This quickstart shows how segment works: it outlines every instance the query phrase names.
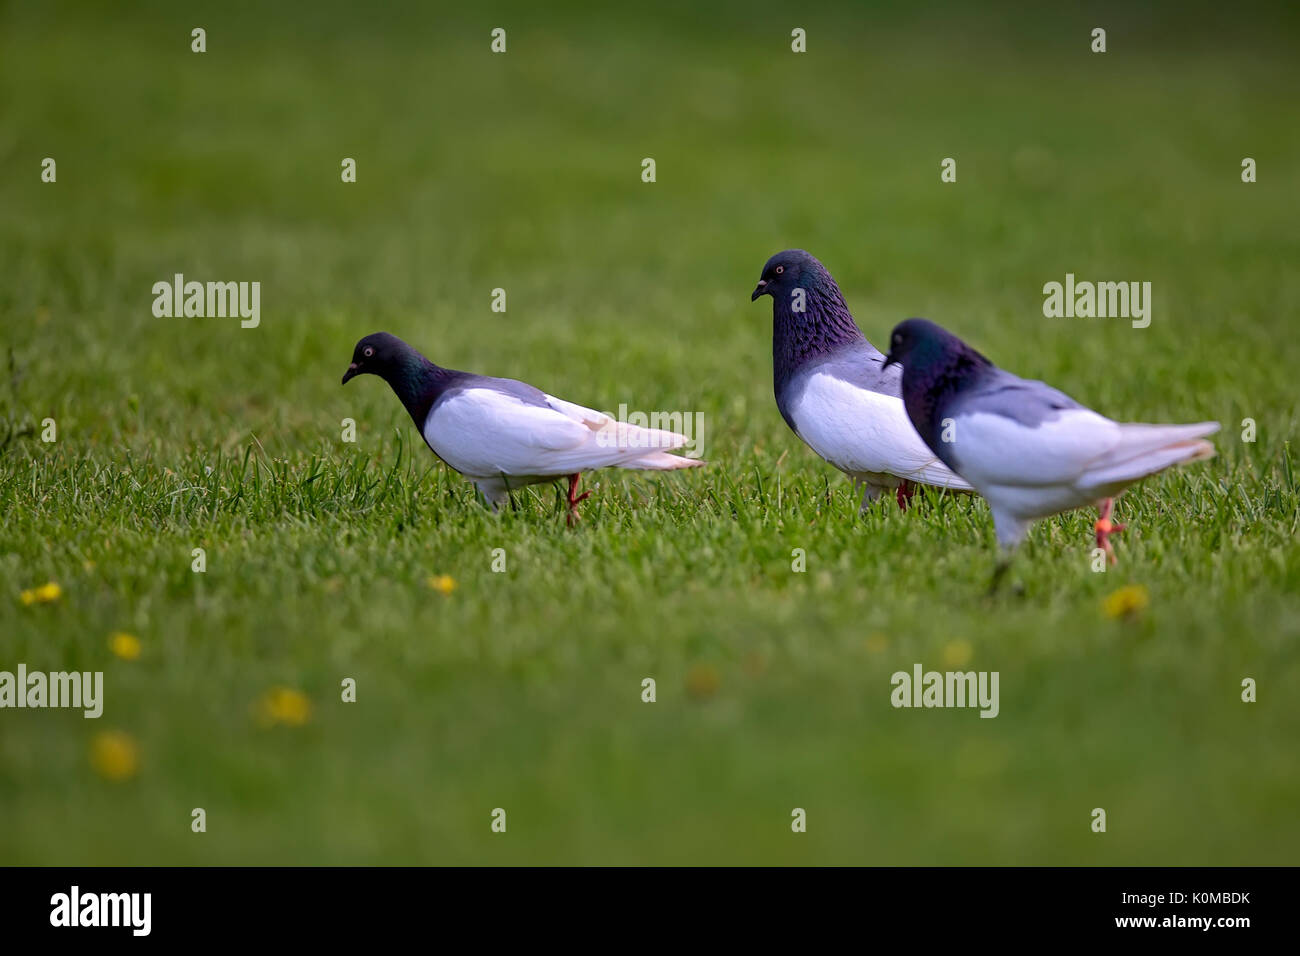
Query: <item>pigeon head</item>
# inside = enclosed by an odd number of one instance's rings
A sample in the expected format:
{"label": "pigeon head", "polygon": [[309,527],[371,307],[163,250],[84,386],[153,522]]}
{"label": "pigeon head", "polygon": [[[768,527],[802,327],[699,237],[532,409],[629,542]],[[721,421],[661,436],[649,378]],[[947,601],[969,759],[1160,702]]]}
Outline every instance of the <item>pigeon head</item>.
{"label": "pigeon head", "polygon": [[855,323],[839,288],[832,276],[816,258],[802,250],[787,250],[771,257],[766,264],[751,299],[755,300],[763,294],[773,298],[773,353],[774,383],[780,404],[780,395],[799,369],[846,346],[857,347],[866,341]]}
{"label": "pigeon head", "polygon": [[889,351],[883,367],[897,364],[925,375],[957,363],[973,365],[990,365],[989,361],[959,338],[933,322],[920,318],[909,318],[896,326],[891,334]]}
{"label": "pigeon head", "polygon": [[908,418],[927,445],[951,468],[957,469],[953,459],[951,444],[939,442],[938,428],[948,404],[957,395],[977,387],[997,371],[990,361],[956,336],[934,323],[920,318],[910,318],[898,324],[891,333],[889,353],[885,358],[882,368],[897,364],[902,366],[902,395]]}
{"label": "pigeon head", "polygon": [[834,287],[834,281],[819,261],[810,254],[802,250],[786,250],[771,257],[764,266],[758,283],[751,296],[751,302],[763,295],[770,295],[776,300],[789,297],[795,288],[820,287],[827,283]]}
{"label": "pigeon head", "polygon": [[378,332],[364,337],[356,344],[351,362],[342,379],[342,385],[360,374],[375,374],[392,383],[397,375],[405,376],[413,365],[418,366],[418,353],[400,339],[386,332]]}
{"label": "pigeon head", "polygon": [[404,341],[388,333],[378,332],[364,337],[356,344],[351,362],[342,379],[343,385],[358,375],[373,374],[385,380],[404,405],[418,428],[423,428],[426,416],[436,398],[455,380],[464,374],[437,366]]}

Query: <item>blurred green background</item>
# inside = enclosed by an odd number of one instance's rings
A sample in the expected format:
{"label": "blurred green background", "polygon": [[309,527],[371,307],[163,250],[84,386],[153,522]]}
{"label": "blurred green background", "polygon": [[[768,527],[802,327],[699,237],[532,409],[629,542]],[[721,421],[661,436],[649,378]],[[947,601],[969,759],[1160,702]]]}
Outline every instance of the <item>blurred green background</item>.
{"label": "blurred green background", "polygon": [[[1010,5],[670,3],[644,5],[92,4],[0,2],[0,347],[0,668],[104,670],[105,713],[0,710],[0,863],[1238,863],[1297,863],[1300,591],[1294,453],[1300,246],[1295,5],[1080,5],[1029,12]],[[1215,461],[1145,483],[1120,500],[1119,566],[1092,574],[1090,513],[1039,524],[1016,564],[1019,591],[986,600],[993,527],[982,501],[927,498],[905,515],[884,501],[860,518],[848,482],[790,435],[771,400],[770,305],[748,297],[768,255],[806,247],[835,274],[864,332],[879,345],[899,318],[922,314],[955,330],[1008,369],[1044,379],[1116,419],[1225,422]],[[597,473],[581,527],[566,531],[554,490],[539,486],[495,518],[423,448],[395,397],[375,378],[338,387],[356,339],[381,328],[404,337],[440,364],[517,378],[593,407],[703,411],[708,469],[663,476]],[[1001,715],[891,709],[889,674],[914,665],[1000,672]],[[1156,311],[1145,331],[1113,319],[1044,319],[1041,287],[1067,274],[1153,282]],[[226,318],[154,318],[152,284],[179,272],[197,280],[261,281],[261,327]],[[1124,588],[1147,606],[1112,618],[1105,599]],[[47,604],[20,595],[51,580],[61,593]],[[139,640],[137,659],[113,652],[117,631]],[[1239,701],[1243,677],[1259,681],[1258,703]],[[507,54],[489,52],[492,28],[507,29]],[[1108,810],[1108,833],[1090,832],[1092,808]],[[957,159],[957,183],[940,183],[942,158]],[[356,158],[358,182],[340,183],[342,158]],[[790,832],[792,808],[808,811],[807,834]],[[1107,28],[1108,52],[1089,52],[1095,26]],[[792,28],[806,29],[808,53],[790,52]],[[191,833],[192,808],[207,810],[208,833]],[[1258,183],[1240,182],[1245,156],[1258,161]],[[57,159],[57,183],[39,181],[45,156]],[[192,28],[206,29],[207,53],[190,52]],[[190,571],[192,548],[206,548],[207,573]],[[657,679],[657,703],[641,702],[642,678]],[[507,834],[489,832],[496,807],[508,811]],[[508,312],[489,310],[495,287],[507,289]],[[357,702],[340,701],[342,678],[357,680]],[[642,158],[656,159],[657,183],[641,182]],[[807,573],[791,573],[792,549],[807,551]],[[339,441],[345,417],[358,423],[356,444]]]}

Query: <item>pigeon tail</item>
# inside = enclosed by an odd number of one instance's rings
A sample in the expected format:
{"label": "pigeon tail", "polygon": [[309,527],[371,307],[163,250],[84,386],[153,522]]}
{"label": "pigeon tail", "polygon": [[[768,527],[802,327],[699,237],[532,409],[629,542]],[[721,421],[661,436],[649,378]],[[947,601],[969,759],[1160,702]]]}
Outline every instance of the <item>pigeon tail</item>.
{"label": "pigeon tail", "polygon": [[1091,463],[1078,485],[1099,490],[1099,498],[1112,497],[1109,488],[1122,487],[1175,465],[1188,463],[1214,457],[1215,447],[1201,437],[1218,431],[1220,425],[1216,422],[1203,422],[1190,425],[1121,424],[1120,442],[1103,457]]}
{"label": "pigeon tail", "polygon": [[688,458],[661,451],[657,451],[646,455],[620,463],[620,467],[632,470],[672,470],[704,466],[708,463],[704,459]]}

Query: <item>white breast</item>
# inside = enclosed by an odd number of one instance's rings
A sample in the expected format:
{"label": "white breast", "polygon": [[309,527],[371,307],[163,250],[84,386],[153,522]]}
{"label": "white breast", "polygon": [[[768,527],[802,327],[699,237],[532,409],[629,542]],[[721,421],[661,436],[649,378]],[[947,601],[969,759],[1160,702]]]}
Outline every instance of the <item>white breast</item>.
{"label": "white breast", "polygon": [[841,470],[852,475],[885,474],[949,488],[969,490],[970,486],[950,471],[926,446],[908,418],[901,398],[865,389],[826,373],[816,372],[810,376],[789,409],[799,435],[819,455]]}

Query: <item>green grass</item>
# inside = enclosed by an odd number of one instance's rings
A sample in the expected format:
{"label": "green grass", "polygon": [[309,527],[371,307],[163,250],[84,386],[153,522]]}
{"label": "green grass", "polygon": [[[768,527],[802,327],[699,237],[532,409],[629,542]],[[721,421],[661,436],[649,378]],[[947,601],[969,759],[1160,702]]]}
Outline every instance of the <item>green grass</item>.
{"label": "green grass", "polygon": [[[735,2],[704,13],[685,2],[621,13],[572,5],[441,13],[412,5],[384,15],[331,5],[294,15],[246,5],[102,12],[92,6],[11,2],[0,9],[0,322],[7,365],[0,386],[0,625],[0,668],[104,670],[105,713],[0,710],[0,863],[1296,863],[1300,600],[1296,458],[1300,216],[1294,13],[1168,10],[1090,14],[830,6],[799,14]],[[1099,411],[1127,420],[1224,422],[1215,460],[1144,483],[1120,500],[1119,566],[1091,572],[1091,514],[1074,513],[1036,525],[1001,598],[984,597],[995,551],[984,502],[927,495],[906,515],[884,501],[860,518],[847,481],[789,434],[770,396],[770,304],[747,299],[767,256],[791,245],[812,250],[838,278],[863,330],[878,343],[908,314],[935,318],[1017,373],[1046,379]],[[567,530],[555,490],[533,487],[495,517],[423,447],[394,396],[373,377],[338,387],[356,338],[385,328],[445,365],[523,379],[592,407],[704,411],[707,469],[664,476],[598,472],[579,528]],[[970,668],[1000,672],[1001,715],[892,709],[890,674],[958,659],[969,644]],[[1151,280],[1155,321],[1044,319],[1041,289],[1070,271],[1082,278]],[[153,317],[151,285],[173,275],[262,282],[262,323]],[[98,777],[87,754],[96,733],[129,733],[140,749],[139,772],[121,783]],[[312,717],[303,727],[263,727],[253,713],[263,694],[281,684],[308,695]],[[1146,588],[1151,605],[1134,619],[1108,619],[1102,600],[1125,584]],[[142,639],[138,661],[115,659],[106,638],[121,629]],[[24,607],[18,594],[53,579],[65,592],[56,603]],[[1109,28],[1109,54],[1087,53],[1094,20]],[[491,27],[509,29],[509,53],[488,53]],[[189,53],[189,29],[207,27],[208,53]],[[788,52],[794,25],[808,29],[809,54]],[[1241,157],[1259,161],[1259,183],[1240,183]],[[958,183],[940,184],[939,160],[957,158]],[[342,157],[358,159],[359,182],[339,183]],[[57,184],[38,181],[43,156],[58,160]],[[790,833],[791,808],[808,810],[808,833]],[[207,809],[208,833],[190,833],[191,808]],[[1092,808],[1108,810],[1108,833],[1089,832]],[[507,835],[489,832],[494,807],[508,810]],[[489,311],[494,287],[508,289],[508,313]],[[1258,680],[1258,703],[1240,702],[1242,678]],[[437,573],[458,581],[450,596],[425,583]],[[644,156],[657,159],[657,183],[639,181]],[[642,678],[657,679],[658,702],[641,703]],[[339,701],[344,677],[358,681],[357,703]],[[207,573],[190,571],[192,548],[207,550]],[[359,426],[355,445],[339,441],[345,417]],[[807,551],[807,573],[791,573],[793,548]]]}

